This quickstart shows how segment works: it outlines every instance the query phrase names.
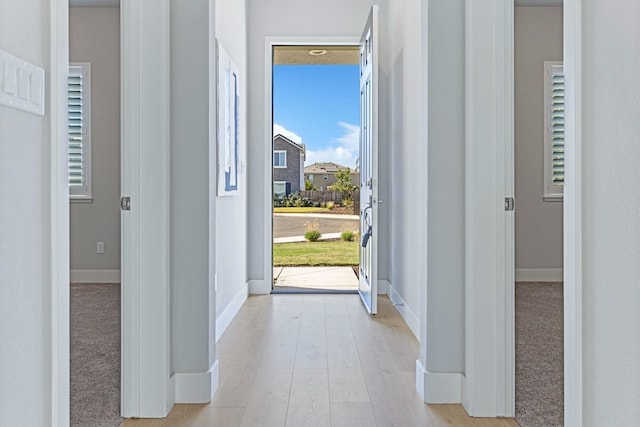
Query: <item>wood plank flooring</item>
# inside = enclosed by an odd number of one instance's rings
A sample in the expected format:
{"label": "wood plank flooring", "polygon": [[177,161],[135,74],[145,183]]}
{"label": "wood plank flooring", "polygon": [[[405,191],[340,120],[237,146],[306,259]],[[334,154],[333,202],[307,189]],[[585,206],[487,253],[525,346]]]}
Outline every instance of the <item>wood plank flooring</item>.
{"label": "wood plank flooring", "polygon": [[354,427],[393,426],[518,427],[512,419],[481,419],[468,417],[461,405],[425,405],[415,390],[415,362],[419,355],[418,342],[387,298],[379,298],[379,314],[371,318],[363,308],[358,295],[268,295],[250,297],[217,344],[217,352],[220,365],[220,386],[213,401],[206,405],[176,405],[167,418],[160,420],[124,420],[123,427],[234,427],[238,426],[291,427]]}

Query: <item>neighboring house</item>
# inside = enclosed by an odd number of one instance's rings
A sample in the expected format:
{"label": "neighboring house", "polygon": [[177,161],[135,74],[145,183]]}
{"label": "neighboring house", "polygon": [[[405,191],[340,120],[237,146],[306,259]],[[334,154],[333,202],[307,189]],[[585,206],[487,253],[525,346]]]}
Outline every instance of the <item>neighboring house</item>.
{"label": "neighboring house", "polygon": [[291,140],[280,134],[276,134],[273,139],[273,188],[274,194],[279,196],[286,195],[297,192],[304,189],[304,183],[303,172],[305,157],[305,148],[304,144],[299,144]]}
{"label": "neighboring house", "polygon": [[304,179],[310,181],[314,186],[316,188],[320,190],[325,190],[336,182],[336,173],[340,170],[349,169],[351,178],[351,182],[355,187],[360,185],[359,181],[360,177],[359,171],[351,169],[349,167],[330,162],[318,162],[304,168]]}

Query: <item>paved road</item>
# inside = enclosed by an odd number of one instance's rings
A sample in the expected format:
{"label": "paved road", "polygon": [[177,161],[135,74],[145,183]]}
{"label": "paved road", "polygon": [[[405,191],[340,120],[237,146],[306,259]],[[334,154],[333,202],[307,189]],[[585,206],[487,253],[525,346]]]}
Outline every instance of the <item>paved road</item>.
{"label": "paved road", "polygon": [[358,230],[358,220],[346,218],[345,219],[332,217],[330,218],[324,218],[319,215],[314,215],[314,217],[307,217],[303,215],[291,215],[281,216],[276,214],[273,218],[273,238],[296,236],[301,236],[306,232],[305,223],[308,221],[316,221],[319,225],[319,229],[321,233],[340,233],[345,229]]}

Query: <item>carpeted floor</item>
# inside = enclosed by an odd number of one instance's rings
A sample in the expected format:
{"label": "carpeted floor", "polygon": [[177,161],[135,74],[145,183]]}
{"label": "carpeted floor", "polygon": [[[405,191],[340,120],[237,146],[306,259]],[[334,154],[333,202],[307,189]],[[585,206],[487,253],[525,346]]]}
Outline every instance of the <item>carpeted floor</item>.
{"label": "carpeted floor", "polygon": [[121,358],[120,347],[120,284],[71,284],[71,353],[70,357],[71,391],[71,427],[118,427],[123,420],[120,416],[120,362]]}
{"label": "carpeted floor", "polygon": [[516,419],[521,427],[550,427],[563,426],[564,421],[563,370],[563,288],[562,283],[520,283],[516,284],[516,308],[515,312],[516,328],[516,390]]}

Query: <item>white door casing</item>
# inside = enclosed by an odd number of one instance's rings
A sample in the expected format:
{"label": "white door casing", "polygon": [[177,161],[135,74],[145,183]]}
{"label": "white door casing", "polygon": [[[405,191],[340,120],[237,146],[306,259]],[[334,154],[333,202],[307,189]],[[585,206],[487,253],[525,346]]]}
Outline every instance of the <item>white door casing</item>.
{"label": "white door casing", "polygon": [[130,197],[130,210],[121,213],[122,371],[122,388],[121,411],[123,417],[159,418],[167,415],[174,403],[174,389],[170,375],[170,289],[169,285],[170,245],[170,203],[169,161],[170,143],[170,0],[121,0],[122,105],[121,172],[121,195]]}
{"label": "white door casing", "polygon": [[465,76],[466,131],[465,168],[466,172],[465,193],[465,316],[466,320],[465,333],[466,363],[462,391],[462,402],[469,415],[480,417],[513,416],[515,407],[514,353],[514,212],[505,211],[505,198],[514,196],[513,123],[514,98],[513,83],[513,0],[467,0],[465,4]]}
{"label": "white door casing", "polygon": [[378,221],[378,207],[379,203],[378,194],[378,22],[379,6],[373,5],[360,42],[360,195],[360,233],[361,239],[359,277],[359,293],[369,313],[376,315],[377,311]]}

